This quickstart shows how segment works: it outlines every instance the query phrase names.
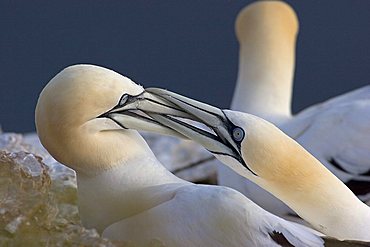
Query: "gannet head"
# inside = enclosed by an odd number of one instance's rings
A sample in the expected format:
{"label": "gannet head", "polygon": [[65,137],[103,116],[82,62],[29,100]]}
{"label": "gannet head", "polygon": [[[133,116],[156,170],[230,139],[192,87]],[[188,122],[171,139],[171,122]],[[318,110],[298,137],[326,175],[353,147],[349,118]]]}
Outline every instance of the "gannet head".
{"label": "gannet head", "polygon": [[280,36],[295,38],[298,31],[299,25],[297,16],[295,12],[288,4],[281,1],[257,1],[251,4],[250,4],[241,10],[238,15],[235,24],[235,30],[238,40],[241,45],[245,42],[251,43],[252,42],[256,42],[256,46],[260,42],[264,43],[265,42],[270,43],[272,38],[276,41],[285,41]]}
{"label": "gannet head", "polygon": [[[260,118],[250,114],[227,110],[223,110],[185,97],[168,91],[156,88],[146,89],[145,95],[156,98],[155,101],[138,98],[136,101],[140,101],[140,108],[135,108],[144,112],[154,120],[157,124],[168,128],[167,134],[173,134],[174,131],[178,132],[178,136],[187,138],[199,143],[212,153],[225,164],[238,173],[254,181],[279,181],[285,184],[288,183],[289,178],[288,173],[296,171],[289,165],[294,165],[294,162],[286,162],[293,159],[292,152],[297,151],[304,153],[303,157],[310,158],[310,155],[303,148],[272,124]],[[128,128],[141,129],[135,122],[135,120],[129,123],[122,118],[122,120],[115,116],[116,120]],[[205,130],[191,123],[182,121],[182,117],[202,124],[208,127],[210,131]],[[130,103],[120,109],[128,108],[132,109],[135,104],[135,100],[133,96]],[[146,130],[158,132],[156,129],[147,127]]]}
{"label": "gannet head", "polygon": [[298,29],[298,19],[293,9],[287,4],[282,1],[257,1],[242,9],[238,15],[235,25],[236,36],[239,42],[239,60],[237,80],[231,104],[231,109],[250,113],[275,122],[283,121],[291,116],[291,107],[292,87],[295,64],[295,48]]}
{"label": "gannet head", "polygon": [[109,168],[120,162],[124,162],[131,157],[142,152],[151,153],[144,140],[133,130],[126,130],[110,119],[99,116],[117,105],[124,94],[137,95],[143,92],[143,88],[125,77],[111,70],[92,65],[74,65],[66,68],[52,78],[42,91],[38,100],[35,112],[35,120],[37,132],[43,145],[55,159],[81,173],[92,175]]}

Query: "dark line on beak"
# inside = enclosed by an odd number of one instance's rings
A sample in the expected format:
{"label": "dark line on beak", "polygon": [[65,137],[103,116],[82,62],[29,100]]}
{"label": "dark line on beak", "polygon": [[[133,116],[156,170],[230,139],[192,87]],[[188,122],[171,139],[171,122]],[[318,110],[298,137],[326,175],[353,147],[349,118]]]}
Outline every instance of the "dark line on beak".
{"label": "dark line on beak", "polygon": [[[218,118],[224,125],[227,129],[229,133],[233,130],[232,129],[236,127],[227,117],[223,110],[219,110],[222,112],[223,116],[220,115],[213,112],[208,111],[201,108],[193,105],[175,97],[170,95],[167,96],[172,97],[179,101],[183,102],[183,103],[195,108],[201,111],[205,112]],[[211,126],[206,123],[202,120],[197,117],[191,113],[187,112],[189,114],[190,114],[196,118],[200,122],[204,124],[208,127],[211,128],[224,143],[228,143],[230,145],[228,145],[232,150],[236,151],[235,149],[228,140],[221,135],[218,134],[217,126]],[[235,142],[238,147],[240,150],[240,143]],[[241,153],[239,152],[238,152],[239,154]]]}
{"label": "dark line on beak", "polygon": [[118,101],[118,103],[113,107],[104,113],[96,117],[97,118],[109,118],[109,115],[112,110],[122,107],[123,105],[120,104],[121,101],[124,96],[128,96],[128,99],[126,101],[128,104],[129,100],[132,100],[132,98],[137,97],[143,94],[144,94],[145,91],[141,92],[140,94],[136,95],[130,95],[126,93],[122,95]]}
{"label": "dark line on beak", "polygon": [[111,120],[117,124],[122,128],[127,130],[129,128],[127,128],[120,123],[114,119],[112,118],[108,115],[107,118]]}
{"label": "dark line on beak", "polygon": [[[212,129],[217,135],[218,136],[215,136],[208,132],[204,131],[206,136],[215,140],[222,143],[238,154],[238,157],[223,153],[211,152],[213,151],[206,149],[211,153],[229,156],[237,160],[254,175],[259,176],[249,168],[241,156],[240,147],[240,143],[236,143],[239,149],[239,151],[235,150],[235,149],[231,143],[218,132],[217,127],[218,126],[211,126],[206,123],[188,111],[187,113],[192,115],[193,116],[208,127]],[[170,95],[167,94],[168,97],[171,97],[185,104],[207,113],[216,117],[224,124],[225,128],[227,128],[228,132],[229,133],[236,126],[229,120],[224,112],[225,111],[219,110],[223,113],[223,117],[215,113],[201,108],[177,98],[177,97]],[[201,134],[200,129],[194,127],[183,122],[170,118],[179,124],[183,124],[184,126],[189,128]],[[160,97],[162,96],[154,93],[156,95]]]}
{"label": "dark line on beak", "polygon": [[[176,110],[180,112],[182,112],[188,114],[189,114],[189,113],[181,109],[176,108],[172,106],[167,105],[162,103],[149,98],[146,98],[142,99],[139,100],[146,100],[157,104],[171,109]],[[145,110],[145,112],[152,112],[152,111]],[[153,113],[157,113],[155,112],[153,110]],[[169,100],[163,99],[167,101]]]}
{"label": "dark line on beak", "polygon": [[221,155],[223,155],[231,157],[240,162],[246,169],[250,171],[253,175],[258,176],[257,174],[250,169],[242,158],[241,156],[236,157],[232,155],[224,153],[218,152],[214,152],[207,149],[210,152],[214,154]]}
{"label": "dark line on beak", "polygon": [[[218,136],[214,135],[211,133],[193,126],[185,122],[183,122],[177,119],[167,115],[161,115],[164,117],[170,120],[194,131],[201,135],[205,136],[216,141],[221,142],[221,141]],[[167,126],[167,128],[172,128],[168,126]]]}
{"label": "dark line on beak", "polygon": [[[178,97],[176,97],[169,95],[168,96],[173,98],[183,103],[195,108],[199,110],[210,114],[217,117],[218,118],[223,122],[225,121],[220,117],[221,116],[217,114],[206,110],[194,105],[177,98]],[[208,126],[207,124],[202,121],[202,120],[195,116],[191,113],[187,112],[187,113],[192,115],[196,118],[198,119],[204,124]]]}
{"label": "dark line on beak", "polygon": [[[218,135],[216,136],[208,132],[201,129],[195,127],[186,123],[166,115],[161,115],[164,117],[170,120],[186,127],[198,133],[216,141],[222,143],[229,148],[235,152],[236,152],[235,148],[228,142],[224,142]],[[241,163],[246,169],[250,171],[253,175],[258,176],[258,175],[249,168],[241,156],[242,155],[238,153],[237,152],[238,156],[234,156],[226,153],[217,152],[207,149],[210,152],[214,154],[223,155],[231,157],[235,159]],[[171,127],[167,126],[165,127],[169,128]],[[176,128],[175,131],[177,131]]]}
{"label": "dark line on beak", "polygon": [[[113,114],[118,114],[130,116],[135,118],[144,120],[148,122],[149,122],[162,126],[166,128],[170,128],[167,126],[166,126],[163,124],[154,120],[154,119],[132,112],[128,110],[123,110],[125,111],[120,111],[112,113]],[[110,115],[108,117],[116,122]],[[129,128],[124,128],[127,129]]]}

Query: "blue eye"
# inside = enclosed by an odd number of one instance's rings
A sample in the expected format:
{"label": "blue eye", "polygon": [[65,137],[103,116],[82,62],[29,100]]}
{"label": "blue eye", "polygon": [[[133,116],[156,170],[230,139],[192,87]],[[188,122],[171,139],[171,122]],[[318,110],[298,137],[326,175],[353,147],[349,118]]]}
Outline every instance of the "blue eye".
{"label": "blue eye", "polygon": [[243,140],[245,133],[244,135],[244,131],[243,129],[239,127],[235,127],[232,132],[232,136],[234,140],[234,141],[239,142]]}
{"label": "blue eye", "polygon": [[128,99],[128,95],[126,94],[124,94],[121,98],[119,104],[121,106],[122,106],[126,103]]}

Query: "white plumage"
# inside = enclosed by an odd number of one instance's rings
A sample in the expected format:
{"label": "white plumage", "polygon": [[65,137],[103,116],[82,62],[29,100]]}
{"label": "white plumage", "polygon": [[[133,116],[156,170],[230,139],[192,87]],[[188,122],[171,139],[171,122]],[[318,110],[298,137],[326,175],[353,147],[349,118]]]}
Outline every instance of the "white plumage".
{"label": "white plumage", "polygon": [[[162,89],[154,88],[145,90],[147,94],[160,98],[163,102],[151,100],[148,96],[136,96],[137,108],[145,112],[162,126],[166,126],[171,129],[170,135],[174,131],[197,142],[211,152],[219,160],[235,172],[251,181],[280,199],[302,218],[308,222],[316,229],[325,234],[342,240],[346,239],[366,241],[370,241],[370,208],[356,197],[350,189],[315,158],[294,140],[285,134],[275,126],[267,121],[250,114],[228,110],[222,110],[208,105]],[[208,131],[197,127],[195,124],[183,122],[179,117],[184,117],[184,112],[189,114],[187,118],[205,125],[210,129]],[[135,109],[132,102],[123,108]],[[158,106],[164,108],[159,110]]]}
{"label": "white plumage", "polygon": [[[41,142],[55,159],[75,170],[77,175],[79,212],[84,226],[95,228],[107,238],[125,240],[139,246],[147,246],[151,244],[161,244],[169,246],[279,246],[286,241],[295,246],[323,246],[323,241],[313,230],[287,221],[271,214],[259,207],[237,191],[224,187],[201,185],[195,185],[178,178],[165,169],[158,161],[140,135],[135,131],[126,129],[122,124],[111,117],[109,112],[117,110],[114,114],[120,114],[122,121],[128,120],[131,124],[132,112],[120,112],[118,108],[127,101],[126,95],[136,95],[143,92],[143,88],[135,84],[130,80],[110,70],[90,65],[78,65],[67,68],[54,77],[43,90],[39,98],[36,109],[36,126]],[[148,126],[153,126],[151,122],[147,122]]]}
{"label": "white plumage", "polygon": [[[239,70],[237,83],[231,107],[232,109],[257,115],[275,124],[288,135],[297,141],[324,164],[331,171],[339,178],[361,199],[365,201],[369,199],[370,193],[370,86],[366,86],[316,105],[312,106],[293,116],[291,110],[292,85],[294,69],[296,35],[298,30],[298,22],[294,11],[285,3],[278,1],[260,1],[252,4],[241,11],[236,22],[236,31],[240,45]],[[291,210],[274,197],[267,193],[259,187],[220,165],[218,173],[220,184],[228,186],[242,192],[258,204],[271,212],[285,217],[291,214]]]}

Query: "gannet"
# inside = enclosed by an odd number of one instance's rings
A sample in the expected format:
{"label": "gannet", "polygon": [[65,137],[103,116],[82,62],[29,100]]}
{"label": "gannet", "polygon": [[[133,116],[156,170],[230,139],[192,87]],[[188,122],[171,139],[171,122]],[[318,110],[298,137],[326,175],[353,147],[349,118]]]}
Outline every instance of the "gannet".
{"label": "gannet", "polygon": [[272,215],[255,204],[239,192],[226,187],[201,185],[196,185],[178,178],[165,169],[156,158],[138,132],[127,129],[121,122],[133,123],[139,129],[153,129],[183,137],[171,131],[156,122],[133,112],[119,112],[120,106],[129,102],[129,95],[143,94],[143,88],[135,84],[129,79],[113,71],[93,65],[76,65],[67,68],[56,75],[45,87],[40,94],[35,111],[35,122],[40,141],[55,159],[76,171],[78,187],[78,201],[79,211],[83,225],[89,228],[95,228],[105,237],[115,240],[124,240],[140,246],[160,243],[166,246],[287,246],[323,246],[323,240],[310,229]]}
{"label": "gannet", "polygon": [[[286,3],[279,1],[258,1],[244,8],[238,15],[235,26],[238,40],[240,45],[238,77],[230,109],[249,113],[263,118],[273,123],[304,147],[341,180],[361,199],[365,201],[370,198],[370,85],[310,107],[293,116],[291,110],[291,103],[295,62],[295,47],[299,24],[294,10]],[[257,186],[221,165],[218,170],[218,178],[219,184],[228,186],[240,191],[255,202],[269,211],[282,216],[290,213],[289,209],[280,202]]]}
{"label": "gannet", "polygon": [[[147,89],[145,93],[133,97],[123,105],[109,113],[124,126],[130,128],[137,128],[135,124],[124,119],[115,117],[118,111],[141,110],[160,124],[172,129],[171,134],[174,130],[207,148],[219,160],[237,173],[253,182],[274,195],[285,203],[301,217],[322,233],[341,240],[345,239],[370,241],[370,208],[356,197],[348,187],[299,144],[268,121],[250,114],[229,110],[221,110],[217,108],[162,89]],[[185,117],[183,113],[189,113],[188,119],[208,126],[210,131],[199,128],[194,124],[184,122],[180,119]],[[161,98],[162,102],[150,100],[153,96]]]}

